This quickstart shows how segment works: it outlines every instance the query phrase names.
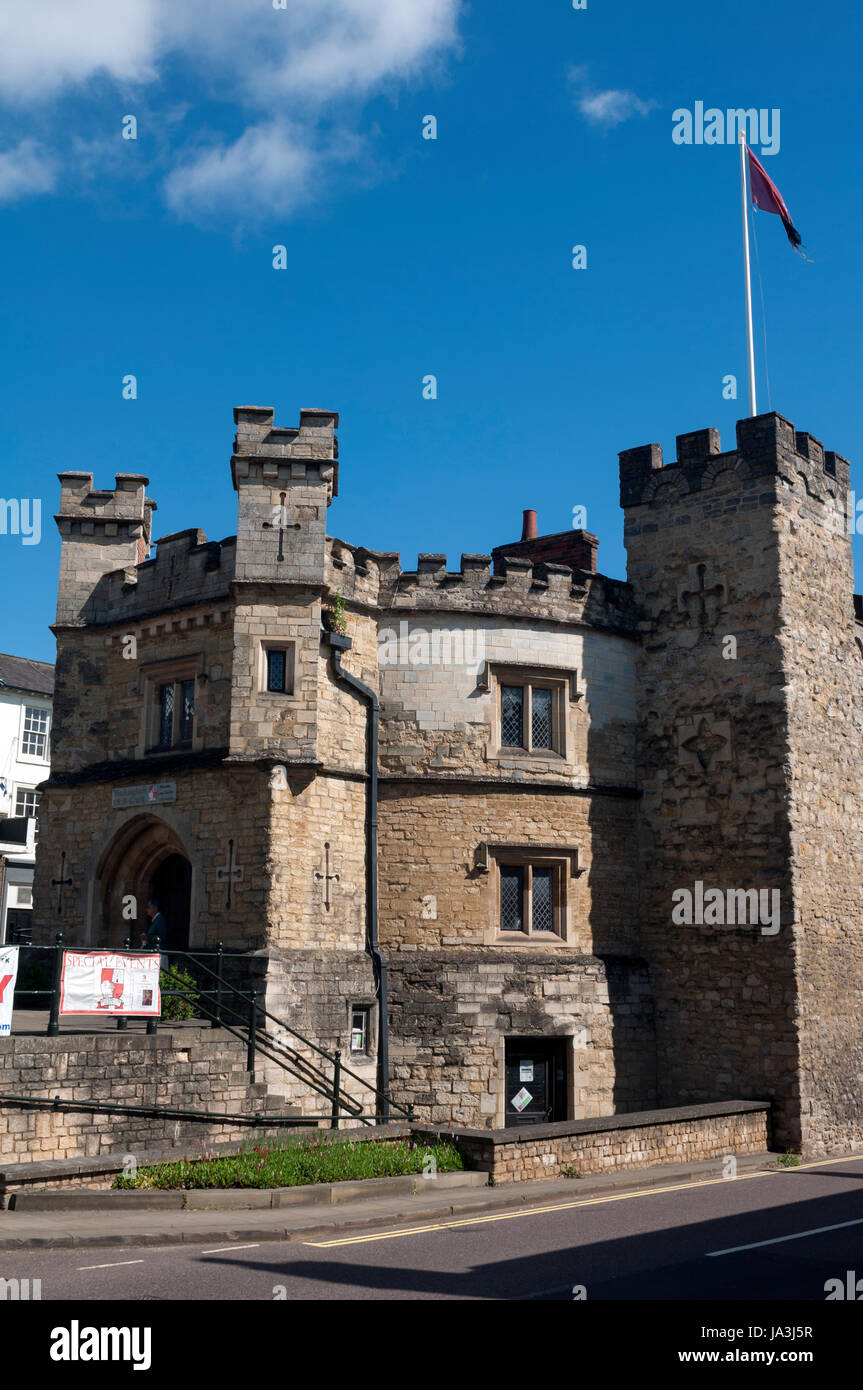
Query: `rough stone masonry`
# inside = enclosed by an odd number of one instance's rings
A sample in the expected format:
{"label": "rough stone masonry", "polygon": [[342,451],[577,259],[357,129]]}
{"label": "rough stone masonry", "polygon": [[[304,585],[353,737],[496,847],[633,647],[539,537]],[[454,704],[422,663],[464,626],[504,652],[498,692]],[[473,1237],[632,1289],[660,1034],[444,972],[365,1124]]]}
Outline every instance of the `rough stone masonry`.
{"label": "rough stone masonry", "polygon": [[[398,558],[327,536],[327,512],[338,492],[337,414],[303,409],[298,428],[274,426],[272,409],[240,407],[231,470],[238,501],[237,535],[215,543],[193,528],[152,542],[147,478],[119,473],[113,491],[95,491],[91,474],[61,474],[56,703],[50,779],[43,788],[34,912],[42,940],[117,947],[130,932],[122,905],[158,890],[169,902],[174,945],[241,951],[272,1012],[325,1049],[341,1048],[364,1085],[383,1080],[426,1121],[494,1129],[741,1098],[772,1101],[777,1142],[817,1150],[863,1143],[860,757],[862,640],[855,614],[849,538],[828,519],[847,499],[849,465],[775,412],[739,423],[735,449],[723,453],[713,429],[680,436],[674,464],[654,444],[619,457],[629,574],[625,583],[596,572],[596,538],[583,530],[500,542],[491,555],[465,554],[454,572],[434,553],[404,572]],[[699,883],[725,891],[779,890],[780,930],[769,936],[756,923],[673,922],[673,893]],[[374,894],[389,1008],[380,1015],[381,972],[372,953]],[[373,694],[379,709],[376,799],[369,792]],[[294,1088],[285,1096],[311,1115],[322,1102]],[[388,1076],[379,1071],[383,1031],[389,1038]],[[376,801],[377,878],[369,871]],[[337,674],[338,659],[370,697]],[[138,795],[158,783],[158,802]]]}

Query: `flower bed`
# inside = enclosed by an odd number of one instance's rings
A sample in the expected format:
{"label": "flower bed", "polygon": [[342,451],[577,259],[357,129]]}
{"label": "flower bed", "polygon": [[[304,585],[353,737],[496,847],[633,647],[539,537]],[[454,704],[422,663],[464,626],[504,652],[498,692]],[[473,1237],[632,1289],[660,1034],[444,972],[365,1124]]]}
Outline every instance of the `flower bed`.
{"label": "flower bed", "polygon": [[125,1189],[274,1188],[433,1172],[450,1172],[462,1170],[464,1165],[458,1150],[449,1142],[422,1142],[406,1138],[387,1140],[328,1140],[305,1135],[292,1138],[281,1144],[254,1145],[239,1153],[220,1157],[184,1159],[143,1168],[117,1178],[113,1187]]}

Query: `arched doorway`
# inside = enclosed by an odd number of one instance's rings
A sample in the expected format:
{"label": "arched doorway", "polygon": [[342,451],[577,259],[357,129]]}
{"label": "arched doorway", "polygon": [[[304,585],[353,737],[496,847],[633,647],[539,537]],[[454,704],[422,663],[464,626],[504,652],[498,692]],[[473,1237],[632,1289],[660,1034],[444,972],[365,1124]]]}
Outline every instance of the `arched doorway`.
{"label": "arched doorway", "polygon": [[163,859],[152,875],[149,894],[158,904],[168,926],[168,935],[166,945],[169,950],[187,950],[189,942],[189,920],[191,885],[191,864],[182,854],[174,853]]}
{"label": "arched doorway", "polygon": [[174,829],[154,814],[143,813],[133,817],[121,827],[101,857],[97,869],[101,910],[101,930],[92,944],[120,948],[127,937],[137,949],[147,928],[146,903],[152,896],[159,901],[169,929],[168,949],[187,949],[189,942],[192,867],[184,846]]}

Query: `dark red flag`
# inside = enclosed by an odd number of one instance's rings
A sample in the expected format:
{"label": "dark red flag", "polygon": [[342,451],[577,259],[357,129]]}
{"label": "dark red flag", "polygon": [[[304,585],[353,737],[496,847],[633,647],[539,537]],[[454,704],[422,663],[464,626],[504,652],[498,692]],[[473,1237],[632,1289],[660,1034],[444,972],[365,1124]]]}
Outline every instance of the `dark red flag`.
{"label": "dark red flag", "polygon": [[752,202],[760,209],[780,216],[790,243],[796,251],[802,245],[800,234],[794,226],[789,212],[780,192],[751,150],[747,145],[749,163],[750,185]]}

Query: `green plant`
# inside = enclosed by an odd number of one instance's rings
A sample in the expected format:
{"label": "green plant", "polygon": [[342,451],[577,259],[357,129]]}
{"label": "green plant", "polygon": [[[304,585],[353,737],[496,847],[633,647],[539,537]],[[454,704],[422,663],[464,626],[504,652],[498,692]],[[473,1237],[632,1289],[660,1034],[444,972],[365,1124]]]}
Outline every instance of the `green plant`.
{"label": "green plant", "polygon": [[[191,974],[177,967],[170,967],[169,971],[160,970],[160,989],[162,996],[162,1020],[182,1021],[200,1017],[199,1003],[201,998],[197,992],[197,982]],[[164,992],[178,990],[189,992],[182,994],[167,994]]]}
{"label": "green plant", "polygon": [[783,1155],[779,1157],[778,1162],[781,1166],[788,1168],[799,1166],[801,1163],[801,1157],[793,1151],[789,1149]]}
{"label": "green plant", "polygon": [[564,1165],[561,1169],[561,1176],[566,1179],[579,1179],[583,1177],[582,1172],[573,1165]]}
{"label": "green plant", "polygon": [[330,613],[330,617],[333,632],[341,636],[345,636],[347,629],[347,613],[346,604],[340,589],[336,589]]}
{"label": "green plant", "polygon": [[434,1157],[437,1173],[463,1169],[463,1160],[454,1146],[448,1142],[429,1144],[410,1139],[349,1141],[324,1139],[309,1134],[281,1140],[262,1140],[235,1154],[222,1156],[187,1159],[139,1169],[134,1176],[120,1176],[115,1180],[114,1187],[143,1189],[240,1188],[272,1188],[422,1173],[430,1154]]}

